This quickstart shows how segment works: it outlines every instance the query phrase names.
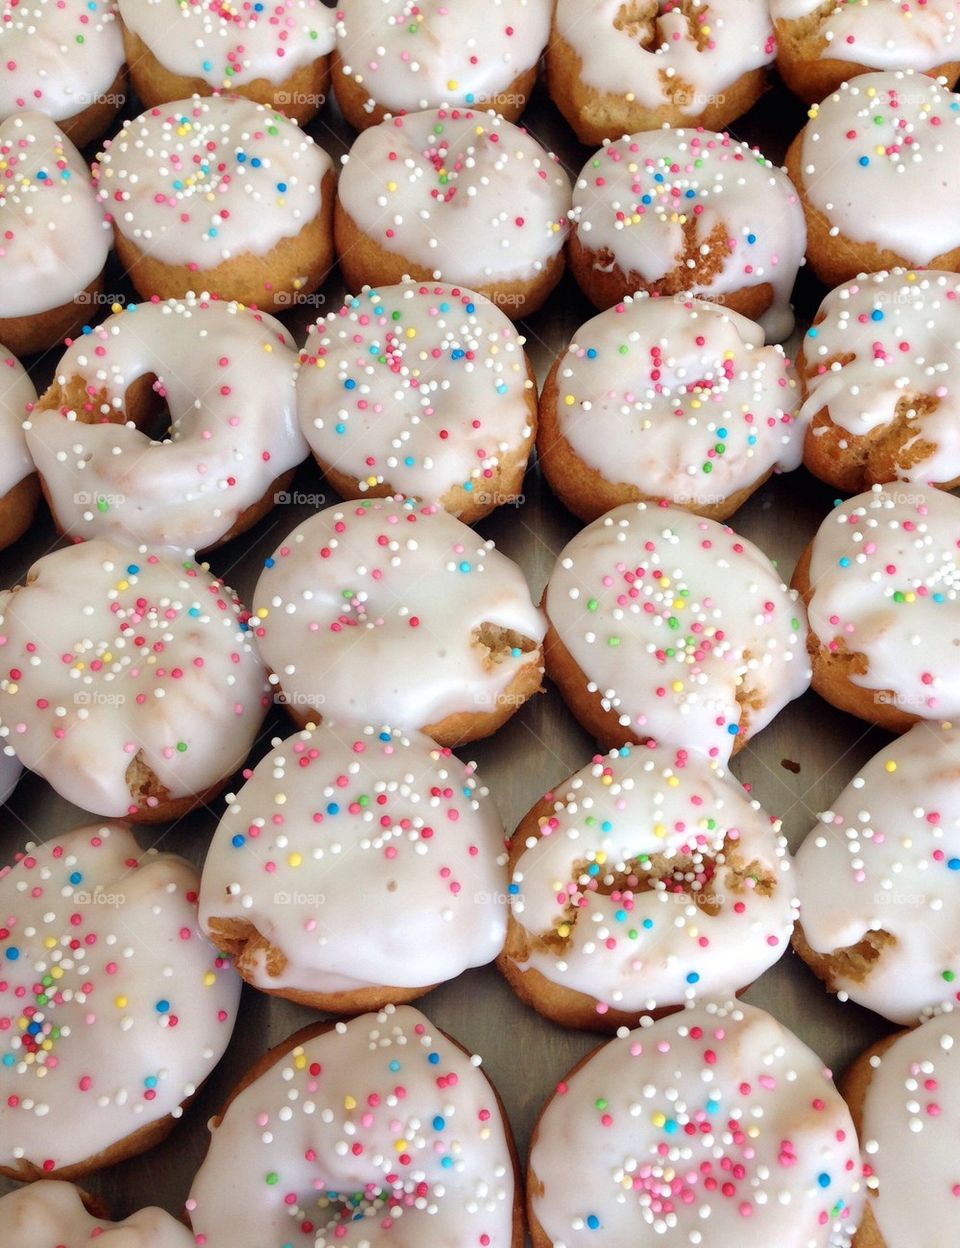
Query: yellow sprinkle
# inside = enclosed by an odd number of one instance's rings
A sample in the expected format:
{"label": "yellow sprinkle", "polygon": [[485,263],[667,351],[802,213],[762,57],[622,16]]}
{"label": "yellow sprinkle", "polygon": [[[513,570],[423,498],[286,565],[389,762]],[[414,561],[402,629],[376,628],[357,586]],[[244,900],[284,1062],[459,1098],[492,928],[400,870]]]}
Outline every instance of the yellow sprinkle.
{"label": "yellow sprinkle", "polygon": [[567,938],[570,934],[571,929],[569,924],[563,923],[558,926],[557,933],[561,938]]}
{"label": "yellow sprinkle", "polygon": [[377,476],[368,476],[366,479],[366,483],[370,488],[378,484]]}
{"label": "yellow sprinkle", "polygon": [[295,852],[288,855],[288,865],[293,868],[296,868],[302,865],[302,857],[300,853]]}
{"label": "yellow sprinkle", "polygon": [[656,837],[662,839],[666,834],[666,828],[662,823],[654,824],[653,832]]}
{"label": "yellow sprinkle", "polygon": [[125,1009],[128,1004],[128,998],[125,996],[119,996],[115,998],[115,1006],[120,1009]]}
{"label": "yellow sprinkle", "polygon": [[683,681],[677,680],[672,683],[671,688],[674,693],[678,693],[683,692],[684,686]]}
{"label": "yellow sprinkle", "polygon": [[889,773],[894,773],[897,769],[897,763],[891,760],[885,763],[885,770]]}
{"label": "yellow sprinkle", "polygon": [[203,985],[208,988],[213,986],[216,982],[216,975],[211,971],[207,971],[203,977]]}
{"label": "yellow sprinkle", "polygon": [[119,591],[125,591],[129,586],[129,582],[125,580],[122,580],[117,583],[116,588]]}
{"label": "yellow sprinkle", "polygon": [[658,1111],[653,1114],[651,1118],[651,1121],[655,1127],[662,1128],[666,1122],[666,1118],[663,1113]]}
{"label": "yellow sprinkle", "polygon": [[458,84],[456,80],[450,79],[447,83],[447,89],[452,90],[458,90]]}
{"label": "yellow sprinkle", "polygon": [[575,402],[575,396],[571,394],[565,395],[564,402],[566,406],[572,406]]}
{"label": "yellow sprinkle", "polygon": [[406,336],[408,339],[412,339],[416,337],[416,329],[412,327],[408,327],[406,331]]}
{"label": "yellow sprinkle", "polygon": [[680,783],[679,778],[675,776],[669,777],[667,782],[669,787],[678,787],[679,783]]}
{"label": "yellow sprinkle", "polygon": [[595,855],[595,862],[599,865],[605,865],[607,858],[606,851],[597,851]]}
{"label": "yellow sprinkle", "polygon": [[397,183],[394,181],[388,181],[386,188],[389,192],[395,192],[397,189]]}
{"label": "yellow sprinkle", "polygon": [[266,608],[261,608],[256,611],[257,617],[261,619],[266,619],[270,611]]}
{"label": "yellow sprinkle", "polygon": [[44,948],[51,949],[56,947],[57,941],[55,937],[47,937],[44,942]]}
{"label": "yellow sprinkle", "polygon": [[397,1152],[403,1152],[408,1146],[408,1142],[401,1138],[396,1141],[394,1147]]}
{"label": "yellow sprinkle", "polygon": [[307,1064],[305,1055],[300,1051],[294,1059],[294,1064],[297,1069],[301,1070],[305,1068]]}
{"label": "yellow sprinkle", "polygon": [[344,1098],[344,1108],[351,1111],[357,1107],[357,1101],[350,1095],[346,1095]]}
{"label": "yellow sprinkle", "polygon": [[272,353],[273,348],[272,344],[266,343],[263,344],[265,352]]}

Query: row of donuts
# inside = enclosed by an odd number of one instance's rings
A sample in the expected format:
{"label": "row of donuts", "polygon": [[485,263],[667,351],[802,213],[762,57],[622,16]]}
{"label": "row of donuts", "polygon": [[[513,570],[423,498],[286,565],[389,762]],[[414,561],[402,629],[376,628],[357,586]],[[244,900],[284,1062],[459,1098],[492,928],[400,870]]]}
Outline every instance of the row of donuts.
{"label": "row of donuts", "polygon": [[955,271],[960,253],[956,140],[960,123],[960,98],[925,75],[886,72],[855,77],[816,108],[787,155],[788,176],[747,145],[710,131],[670,129],[637,133],[606,144],[584,166],[573,189],[557,160],[530,135],[493,113],[441,108],[382,122],[360,134],[348,155],[337,191],[330,156],[284,116],[240,97],[192,98],[149,110],[127,123],[98,157],[94,186],[78,153],[50,121],[35,113],[20,113],[0,126],[0,164],[5,186],[0,209],[5,228],[0,336],[18,355],[46,347],[81,325],[102,293],[103,270],[112,234],[119,257],[140,295],[181,298],[199,285],[218,295],[276,311],[308,300],[333,263],[335,246],[348,288],[443,278],[487,295],[514,320],[539,308],[563,272],[565,248],[576,280],[599,308],[611,307],[638,291],[700,294],[762,322],[769,338],[783,339],[792,327],[789,299],[804,252],[820,278],[834,286],[867,272],[920,265]]}
{"label": "row of donuts", "polygon": [[690,4],[560,0],[497,0],[488,9],[428,0],[342,0],[336,11],[315,0],[280,0],[224,5],[213,0],[21,0],[8,5],[0,31],[0,121],[27,108],[48,114],[79,147],[103,135],[125,98],[127,80],[145,106],[153,107],[197,93],[230,92],[278,110],[303,125],[322,107],[332,78],[340,110],[354,128],[363,129],[393,115],[442,106],[490,108],[515,121],[525,109],[544,50],[549,92],[583,143],[590,144],[666,124],[723,128],[749,109],[764,91],[773,61],[788,87],[812,104],[861,72],[906,68],[945,77],[952,87],[959,71],[956,0],[901,4],[823,5],[814,0],[692,0]]}
{"label": "row of donuts", "polygon": [[[850,492],[901,479],[952,487],[960,477],[951,323],[957,320],[960,277],[946,272],[894,270],[852,280],[828,294],[808,333],[795,371],[779,346],[764,347],[762,329],[743,316],[695,298],[629,298],[582,325],[548,374],[539,403],[523,337],[495,305],[459,287],[411,282],[362,292],[313,325],[299,354],[286,330],[269,315],[202,295],[126,306],[70,343],[41,399],[17,359],[5,353],[0,381],[0,549],[24,533],[38,500],[37,470],[58,530],[74,538],[120,534],[151,545],[206,551],[248,529],[288,491],[293,471],[310,449],[330,486],[343,497],[404,495],[440,505],[469,524],[518,498],[534,441],[545,477],[569,510],[588,523],[622,502],[660,500],[717,519],[727,519],[771,474],[805,463],[819,478]],[[171,432],[158,434],[159,409],[165,404]]]}

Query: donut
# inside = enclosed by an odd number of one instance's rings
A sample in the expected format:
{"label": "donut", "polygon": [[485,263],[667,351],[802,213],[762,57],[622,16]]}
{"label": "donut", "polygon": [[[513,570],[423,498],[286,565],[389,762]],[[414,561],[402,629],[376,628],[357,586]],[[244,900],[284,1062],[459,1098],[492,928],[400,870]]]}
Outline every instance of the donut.
{"label": "donut", "polygon": [[117,254],[142,297],[181,298],[200,287],[224,299],[253,304],[265,310],[288,307],[316,289],[333,263],[332,222],[335,177],[329,155],[284,115],[242,97],[194,97],[147,110],[126,124],[100,154],[96,175],[100,199],[114,217]]}
{"label": "donut", "polygon": [[960,909],[960,801],[956,781],[960,727],[921,723],[875,755],[841,793],[800,847],[796,860],[795,885],[801,905],[801,924],[794,939],[797,951],[832,991],[900,1024],[910,1024],[943,1002],[960,1000]]}
{"label": "donut", "polygon": [[220,1117],[212,1120],[210,1150],[194,1181],[186,1207],[198,1242],[208,1248],[280,1248],[302,1231],[313,1248],[349,1244],[367,1248],[422,1248],[425,1244],[477,1248],[521,1248],[523,1241],[521,1197],[512,1138],[496,1092],[479,1068],[481,1063],[411,1006],[402,1005],[335,1024],[321,1023],[303,1029],[266,1054],[247,1074]]}
{"label": "donut", "polygon": [[699,753],[722,764],[808,687],[810,674],[804,650],[806,623],[803,607],[761,550],[726,526],[681,510],[641,503],[618,506],[577,534],[560,553],[543,596],[548,625],[544,646],[546,670],[579,723],[606,748],[651,740]]}
{"label": "donut", "polygon": [[126,100],[125,56],[115,0],[15,0],[4,5],[0,34],[0,122],[25,109],[35,110],[50,117],[69,140],[81,148],[103,135]]}
{"label": "donut", "polygon": [[28,571],[24,583],[0,595],[0,728],[24,765],[43,776],[62,797],[96,814],[150,822],[172,819],[213,796],[248,754],[269,702],[264,670],[248,636],[247,614],[228,588],[192,560],[104,537],[43,555]]}
{"label": "donut", "polygon": [[923,267],[953,271],[960,269],[960,98],[927,76],[908,72],[878,72],[865,74],[843,83],[835,93],[810,109],[810,119],[787,151],[786,168],[799,194],[807,224],[807,259],[818,279],[833,287],[863,274],[899,267]]}
{"label": "donut", "polygon": [[524,350],[525,340],[501,311],[484,297],[452,285],[410,283],[373,289],[368,287],[312,327],[302,352],[297,394],[302,431],[328,483],[343,497],[391,497],[398,494],[438,504],[468,524],[477,521],[500,505],[522,501],[523,479],[537,430],[537,393],[534,372]]}
{"label": "donut", "polygon": [[752,108],[767,88],[767,68],[774,60],[775,42],[767,0],[590,0],[557,0],[546,58],[549,94],[582,143],[591,146],[638,131],[656,130],[663,126],[702,125],[712,130],[724,127]]}
{"label": "donut", "polygon": [[340,179],[335,214],[336,248],[347,289],[392,284],[409,276],[421,281],[442,280],[460,283],[492,300],[513,320],[538,310],[563,273],[571,185],[560,163],[529,134],[493,113],[451,107],[415,112],[383,122],[360,133],[349,153]]}
{"label": "donut", "polygon": [[4,351],[20,356],[46,349],[81,326],[89,315],[87,308],[102,290],[102,274],[111,243],[111,227],[96,199],[89,169],[78,151],[46,115],[27,110],[0,122],[0,270],[0,340],[5,344]]}
{"label": "donut", "polygon": [[520,998],[560,1025],[610,1031],[668,1013],[698,998],[723,998],[741,990],[777,961],[788,946],[795,919],[786,843],[774,821],[712,762],[680,750],[626,746],[601,755],[545,795],[520,822],[510,845],[510,919],[499,966]]}
{"label": "donut", "polygon": [[335,12],[318,0],[277,0],[269,4],[247,0],[240,4],[223,3],[219,0],[118,0],[131,81],[142,104],[150,108],[196,95],[207,96],[220,91],[241,96],[279,112],[302,124],[314,117],[324,102],[329,83],[329,54],[334,46]]}
{"label": "donut", "polygon": [[954,1143],[960,1123],[960,1077],[955,1066],[960,1057],[960,1020],[956,1012],[945,1012],[917,1027],[883,1039],[858,1058],[842,1083],[861,1140],[868,1197],[860,1230],[854,1240],[854,1248],[949,1248],[953,1232],[953,1218],[960,1185]]}
{"label": "donut", "polygon": [[198,873],[186,860],[154,850],[141,851],[128,826],[112,824],[81,827],[39,845],[32,843],[0,872],[0,944],[4,957],[0,1005],[0,1174],[17,1179],[54,1178],[72,1180],[151,1148],[167,1135],[229,1044],[239,1000],[240,981],[230,965],[203,937],[197,922]]}
{"label": "donut", "polygon": [[442,0],[340,0],[337,46],[333,59],[333,76],[338,104],[346,120],[359,131],[379,123],[387,116],[447,105],[491,109],[513,122],[523,113],[536,80],[538,63],[550,31],[551,0],[488,0],[484,5],[450,4]]}
{"label": "donut", "polygon": [[849,1248],[864,1202],[857,1138],[851,1115],[818,1056],[772,1016],[752,1006],[711,1004],[689,1009],[632,1032],[626,1030],[590,1054],[558,1084],[534,1131],[527,1172],[527,1202],[533,1248],[618,1248],[658,1244],[779,1248]]}
{"label": "donut", "polygon": [[960,615],[960,500],[942,491],[915,485],[877,487],[837,505],[824,521],[798,563],[792,582],[806,604],[809,622],[808,644],[814,689],[832,705],[893,732],[902,732],[921,719],[941,720],[960,715],[960,675],[954,647],[955,617]]}
{"label": "donut", "polygon": [[0,1198],[0,1241],[19,1248],[88,1248],[92,1242],[99,1248],[192,1248],[193,1240],[186,1228],[163,1210],[155,1207],[141,1209],[121,1222],[112,1222],[88,1210],[85,1195],[70,1184],[54,1180],[24,1186]]}
{"label": "donut", "polygon": [[950,390],[959,373],[950,344],[960,337],[960,277],[951,272],[894,270],[859,277],[833,290],[824,300],[804,341],[798,364],[803,389],[806,424],[804,463],[816,476],[842,490],[855,493],[896,480],[935,483],[950,490],[960,484],[960,408]]}
{"label": "donut", "polygon": [[571,271],[586,296],[602,311],[637,291],[666,295],[691,294],[714,300],[762,324],[769,340],[788,338],[794,326],[789,298],[805,247],[804,219],[798,196],[785,174],[756,150],[723,134],[697,129],[636,133],[605,145],[586,162],[573,189],[573,229],[568,248]]}
{"label": "donut", "polygon": [[418,729],[444,747],[462,744],[494,732],[541,686],[544,620],[533,604],[521,569],[460,521],[433,505],[419,506],[409,500],[359,500],[327,508],[294,529],[267,560],[253,595],[253,632],[277,693],[298,725],[306,726],[326,716]]}
{"label": "donut", "polygon": [[816,103],[840,88],[844,81],[871,70],[909,69],[945,79],[951,88],[960,74],[960,4],[955,0],[908,0],[894,4],[886,0],[858,0],[857,5],[831,0],[769,0],[776,34],[778,72],[788,88],[809,104]]}
{"label": "donut", "polygon": [[542,473],[565,506],[586,523],[624,503],[665,499],[671,505],[719,520],[728,518],[775,471],[790,471],[800,464],[805,426],[797,417],[800,396],[793,368],[779,346],[764,347],[763,328],[739,314],[702,300],[629,297],[580,326],[568,348],[555,359],[541,395],[537,448]]}
{"label": "donut", "polygon": [[[469,968],[491,962],[501,950],[506,926],[506,888],[503,826],[476,769],[422,735],[384,727],[325,722],[275,745],[229,800],[205,861],[199,904],[201,922],[216,947],[230,952],[241,975],[253,986],[321,1010],[354,1013],[412,999]],[[344,876],[364,881],[360,891],[341,887]]]}
{"label": "donut", "polygon": [[37,397],[32,381],[20,362],[0,343],[0,549],[4,549],[19,539],[28,528],[35,512],[39,494],[39,486],[34,463],[29,452],[23,430],[23,423]]}
{"label": "donut", "polygon": [[[58,364],[54,380],[30,415],[26,436],[58,529],[76,539],[102,535],[191,550],[211,548],[244,532],[268,512],[307,453],[296,413],[297,348],[281,324],[270,316],[202,294],[128,306],[72,342]],[[161,415],[163,435],[155,437]]]}

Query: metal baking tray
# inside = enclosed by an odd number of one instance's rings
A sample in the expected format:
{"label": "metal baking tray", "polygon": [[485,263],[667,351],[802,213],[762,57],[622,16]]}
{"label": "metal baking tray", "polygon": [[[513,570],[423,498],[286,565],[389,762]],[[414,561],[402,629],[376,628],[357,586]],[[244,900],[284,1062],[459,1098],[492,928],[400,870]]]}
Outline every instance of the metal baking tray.
{"label": "metal baking tray", "polygon": [[[521,1004],[493,966],[471,971],[431,992],[416,1003],[432,1020],[481,1057],[506,1106],[521,1157],[525,1157],[533,1123],[556,1083],[602,1036],[562,1030]],[[780,817],[793,850],[863,763],[890,738],[806,693],[735,757],[732,770],[769,812]],[[207,1123],[255,1058],[318,1014],[245,986],[235,1035],[222,1061],[164,1144],[84,1181],[119,1218],[148,1203],[179,1214],[207,1146]],[[597,748],[568,713],[556,690],[549,686],[492,738],[457,752],[476,761],[509,832],[542,794],[589,761]],[[893,1027],[857,1005],[838,1003],[790,950],[745,993],[745,1000],[767,1009],[811,1046],[838,1074],[861,1051]],[[834,492],[802,470],[772,479],[733,517],[731,525],[766,551],[788,581],[798,556],[833,503]],[[522,505],[504,507],[478,525],[480,532],[521,565],[537,600],[561,548],[581,526],[550,494],[534,464],[527,473]],[[212,553],[209,563],[248,603],[262,564],[282,538],[316,508],[296,502],[305,496],[337,501],[311,463],[302,466],[289,493],[293,503],[277,507],[247,534]],[[41,778],[26,773],[0,817],[0,861],[10,861],[23,846],[95,820],[57,796]],[[523,324],[528,349],[541,384],[555,357],[595,311],[567,274],[542,311]],[[732,131],[778,161],[807,118],[804,105],[776,86]],[[224,805],[222,798],[172,825],[140,828],[138,839],[201,864]],[[549,100],[541,83],[521,124],[558,155],[574,179],[591,151],[579,145]],[[15,547],[0,554],[0,586],[15,585],[31,563],[58,543],[49,515],[42,510],[30,531]],[[282,317],[300,342],[315,317],[339,307],[344,287],[336,271],[318,294]],[[353,137],[330,103],[308,130],[337,160]],[[809,323],[825,291],[803,270],[794,296],[800,328]],[[251,767],[269,749],[272,738],[289,736],[294,727],[279,707],[270,714],[252,755]],[[115,298],[135,298],[120,273],[110,268],[103,307],[92,308],[91,324],[105,318]],[[30,368],[39,391],[45,387],[60,356],[52,350]],[[137,115],[138,105],[130,100],[125,115]],[[0,1178],[0,1195],[13,1185]],[[799,328],[787,350],[799,343]]]}

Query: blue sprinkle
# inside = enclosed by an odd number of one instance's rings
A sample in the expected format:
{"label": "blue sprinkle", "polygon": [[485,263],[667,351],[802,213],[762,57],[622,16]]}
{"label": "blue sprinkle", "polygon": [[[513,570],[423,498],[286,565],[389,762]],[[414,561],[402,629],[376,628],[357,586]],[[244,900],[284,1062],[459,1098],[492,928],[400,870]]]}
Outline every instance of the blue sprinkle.
{"label": "blue sprinkle", "polygon": [[404,460],[404,465],[408,467],[412,467],[415,462],[414,458],[411,456],[407,456]]}
{"label": "blue sprinkle", "polygon": [[73,885],[79,884],[83,878],[82,873],[74,871],[76,872],[71,873],[69,877],[69,882]]}
{"label": "blue sprinkle", "polygon": [[869,165],[870,162],[869,157],[865,156],[860,157],[858,162],[861,167],[865,167]]}
{"label": "blue sprinkle", "polygon": [[818,1183],[821,1188],[826,1188],[830,1186],[831,1182],[830,1176],[825,1172],[818,1175]]}
{"label": "blue sprinkle", "polygon": [[261,160],[257,157],[253,157],[250,163],[253,168],[257,168],[261,167]]}
{"label": "blue sprinkle", "polygon": [[155,1010],[159,1013],[163,1014],[168,1012],[170,1008],[169,1000],[163,999],[156,1001]]}
{"label": "blue sprinkle", "polygon": [[642,922],[642,926],[645,930],[649,930],[653,928],[654,924],[653,920],[649,918],[645,918]]}
{"label": "blue sprinkle", "polygon": [[746,240],[749,245],[755,244],[756,240],[756,234],[751,233],[746,236]]}
{"label": "blue sprinkle", "polygon": [[264,567],[269,569],[275,566],[275,561],[272,556],[268,557],[264,560]]}
{"label": "blue sprinkle", "polygon": [[391,1072],[395,1073],[400,1070],[400,1062],[395,1059],[389,1063],[389,1068]]}
{"label": "blue sprinkle", "polygon": [[326,806],[326,812],[331,815],[335,815],[339,814],[340,810],[338,803],[332,802]]}
{"label": "blue sprinkle", "polygon": [[382,731],[378,734],[380,740],[386,742],[391,739],[391,734],[386,731]]}
{"label": "blue sprinkle", "polygon": [[232,838],[231,842],[234,847],[239,848],[245,844],[246,838],[243,834],[235,834]]}
{"label": "blue sprinkle", "polygon": [[728,435],[728,430],[724,427],[722,428],[718,428],[717,433],[718,438],[726,438]]}
{"label": "blue sprinkle", "polygon": [[276,188],[278,192],[282,193],[286,192],[287,188],[287,184],[283,182],[278,183]]}
{"label": "blue sprinkle", "polygon": [[127,573],[130,575],[136,575],[139,573],[140,569],[139,565],[132,564],[127,566]]}
{"label": "blue sprinkle", "polygon": [[438,305],[440,312],[445,313],[449,310],[449,304],[444,301]]}
{"label": "blue sprinkle", "polygon": [[589,348],[586,353],[587,358],[592,359],[596,358],[598,352],[593,348]]}
{"label": "blue sprinkle", "polygon": [[727,727],[728,734],[733,735],[737,735],[739,731],[739,725],[731,723]]}
{"label": "blue sprinkle", "polygon": [[356,381],[350,378],[347,378],[344,383],[344,388],[348,390],[352,390],[356,388]]}
{"label": "blue sprinkle", "polygon": [[467,561],[461,561],[459,565],[459,570],[463,573],[469,573],[471,570],[471,564]]}
{"label": "blue sprinkle", "polygon": [[434,1065],[438,1064],[440,1060],[439,1053],[433,1052],[428,1055],[428,1060],[429,1064]]}
{"label": "blue sprinkle", "polygon": [[510,883],[507,890],[510,895],[516,895],[520,892],[519,886],[515,883]]}
{"label": "blue sprinkle", "polygon": [[698,983],[700,979],[700,975],[695,972],[689,972],[686,977],[686,982],[692,985]]}
{"label": "blue sprinkle", "polygon": [[884,318],[884,313],[879,309],[874,309],[870,316],[873,321],[882,321]]}
{"label": "blue sprinkle", "polygon": [[952,871],[960,870],[960,858],[953,858],[949,859],[947,864],[949,869]]}
{"label": "blue sprinkle", "polygon": [[341,435],[346,432],[346,425],[340,421],[335,427],[335,432]]}
{"label": "blue sprinkle", "polygon": [[144,1080],[144,1086],[150,1089],[155,1088],[159,1082],[156,1076],[146,1076]]}
{"label": "blue sprinkle", "polygon": [[466,305],[466,309],[467,313],[472,314],[475,310],[475,305],[471,302]]}
{"label": "blue sprinkle", "polygon": [[445,1127],[445,1120],[442,1116],[438,1115],[433,1118],[432,1123],[434,1129],[441,1132]]}
{"label": "blue sprinkle", "polygon": [[6,956],[9,961],[15,962],[19,959],[20,951],[18,947],[14,946],[10,946],[6,951]]}
{"label": "blue sprinkle", "polygon": [[839,566],[846,568],[850,566],[850,560],[848,556],[843,556],[838,560]]}
{"label": "blue sprinkle", "polygon": [[589,1214],[585,1220],[586,1225],[589,1229],[594,1230],[598,1229],[600,1225],[600,1220],[598,1216],[594,1214]]}

